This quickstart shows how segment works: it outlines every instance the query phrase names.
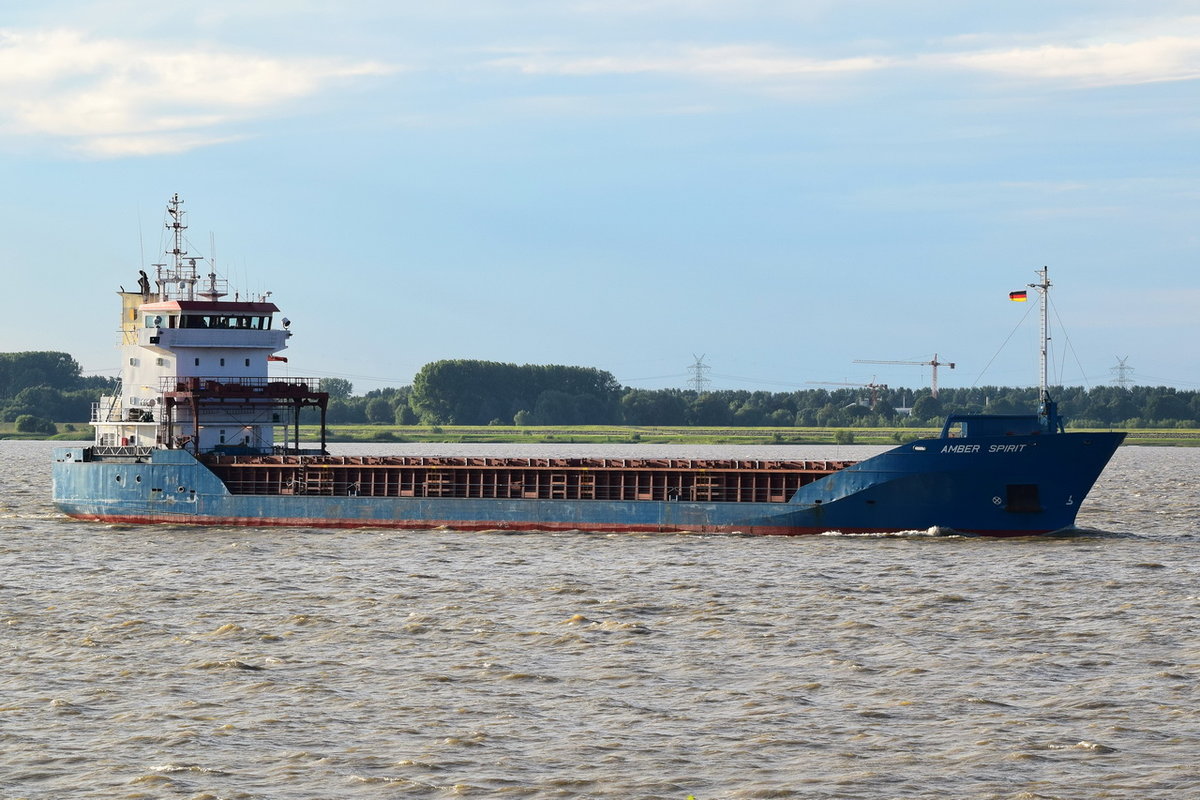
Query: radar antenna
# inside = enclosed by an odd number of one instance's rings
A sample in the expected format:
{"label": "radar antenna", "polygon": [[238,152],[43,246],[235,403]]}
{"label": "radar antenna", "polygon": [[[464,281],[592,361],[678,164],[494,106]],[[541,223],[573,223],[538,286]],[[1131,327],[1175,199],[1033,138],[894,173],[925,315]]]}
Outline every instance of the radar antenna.
{"label": "radar antenna", "polygon": [[166,252],[172,257],[170,264],[154,264],[160,301],[168,299],[173,295],[177,299],[193,301],[197,279],[196,258],[189,257],[184,245],[184,232],[188,227],[184,221],[185,213],[182,208],[183,201],[176,192],[168,202],[167,207],[168,220],[165,224],[167,229],[171,231],[172,245]]}

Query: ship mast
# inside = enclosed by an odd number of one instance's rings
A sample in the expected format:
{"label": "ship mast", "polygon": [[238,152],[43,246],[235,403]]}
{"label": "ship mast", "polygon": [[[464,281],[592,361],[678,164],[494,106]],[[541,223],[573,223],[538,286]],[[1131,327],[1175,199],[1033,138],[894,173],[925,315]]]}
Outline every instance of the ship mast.
{"label": "ship mast", "polygon": [[1044,267],[1036,271],[1042,280],[1038,283],[1032,283],[1027,286],[1036,290],[1040,296],[1040,396],[1046,399],[1048,392],[1048,344],[1049,340],[1048,323],[1048,297],[1051,284],[1048,278],[1048,267]]}
{"label": "ship mast", "polygon": [[1048,302],[1051,283],[1048,277],[1048,267],[1036,271],[1041,280],[1037,283],[1026,284],[1030,288],[1035,289],[1040,295],[1040,403],[1040,413],[1048,432],[1053,433],[1063,431],[1063,423],[1057,412],[1057,403],[1051,399],[1048,389],[1048,348],[1050,339],[1048,324]]}
{"label": "ship mast", "polygon": [[174,284],[175,299],[194,300],[194,288],[197,281],[196,259],[188,257],[184,244],[184,232],[187,228],[181,206],[183,202],[176,192],[167,204],[167,211],[171,220],[166,223],[166,228],[171,231],[173,246],[167,251],[172,257],[172,262],[169,266],[165,264],[156,264],[159,301],[172,299],[172,295],[168,290],[169,285]]}

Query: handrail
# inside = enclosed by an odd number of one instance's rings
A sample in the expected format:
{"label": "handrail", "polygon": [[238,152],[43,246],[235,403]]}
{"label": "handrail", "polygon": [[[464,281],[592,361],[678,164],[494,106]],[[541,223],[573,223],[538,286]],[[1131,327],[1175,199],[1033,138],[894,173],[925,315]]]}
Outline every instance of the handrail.
{"label": "handrail", "polygon": [[163,376],[159,382],[159,391],[164,393],[175,392],[218,392],[225,388],[246,389],[261,391],[277,388],[301,389],[308,392],[320,392],[320,378],[312,377],[287,377],[189,376]]}

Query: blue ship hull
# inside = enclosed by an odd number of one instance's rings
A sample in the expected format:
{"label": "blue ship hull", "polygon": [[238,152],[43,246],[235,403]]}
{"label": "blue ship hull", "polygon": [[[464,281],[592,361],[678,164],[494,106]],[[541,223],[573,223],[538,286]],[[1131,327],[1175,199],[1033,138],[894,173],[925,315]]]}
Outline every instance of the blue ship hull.
{"label": "blue ship hull", "polygon": [[53,467],[53,499],[58,508],[74,518],[114,522],[270,526],[360,527],[485,530],[681,531],[790,535],[830,532],[873,533],[947,529],[959,532],[1003,536],[1040,534],[1073,527],[1080,505],[1124,437],[1123,433],[1036,434],[924,439],[900,446],[804,485],[786,502],[701,502],[677,500],[641,501],[232,494],[218,476],[185,450],[159,450],[99,455],[91,448],[58,448]]}

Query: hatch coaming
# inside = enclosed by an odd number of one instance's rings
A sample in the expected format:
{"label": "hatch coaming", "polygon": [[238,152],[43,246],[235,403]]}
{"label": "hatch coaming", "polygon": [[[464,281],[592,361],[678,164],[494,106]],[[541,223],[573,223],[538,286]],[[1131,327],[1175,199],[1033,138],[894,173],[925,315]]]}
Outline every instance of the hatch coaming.
{"label": "hatch coaming", "polygon": [[471,499],[533,499],[740,503],[788,503],[800,487],[825,478],[855,463],[848,461],[782,461],[655,459],[555,459],[419,457],[315,457],[216,455],[202,456],[203,462],[236,494],[390,497],[425,497]]}

